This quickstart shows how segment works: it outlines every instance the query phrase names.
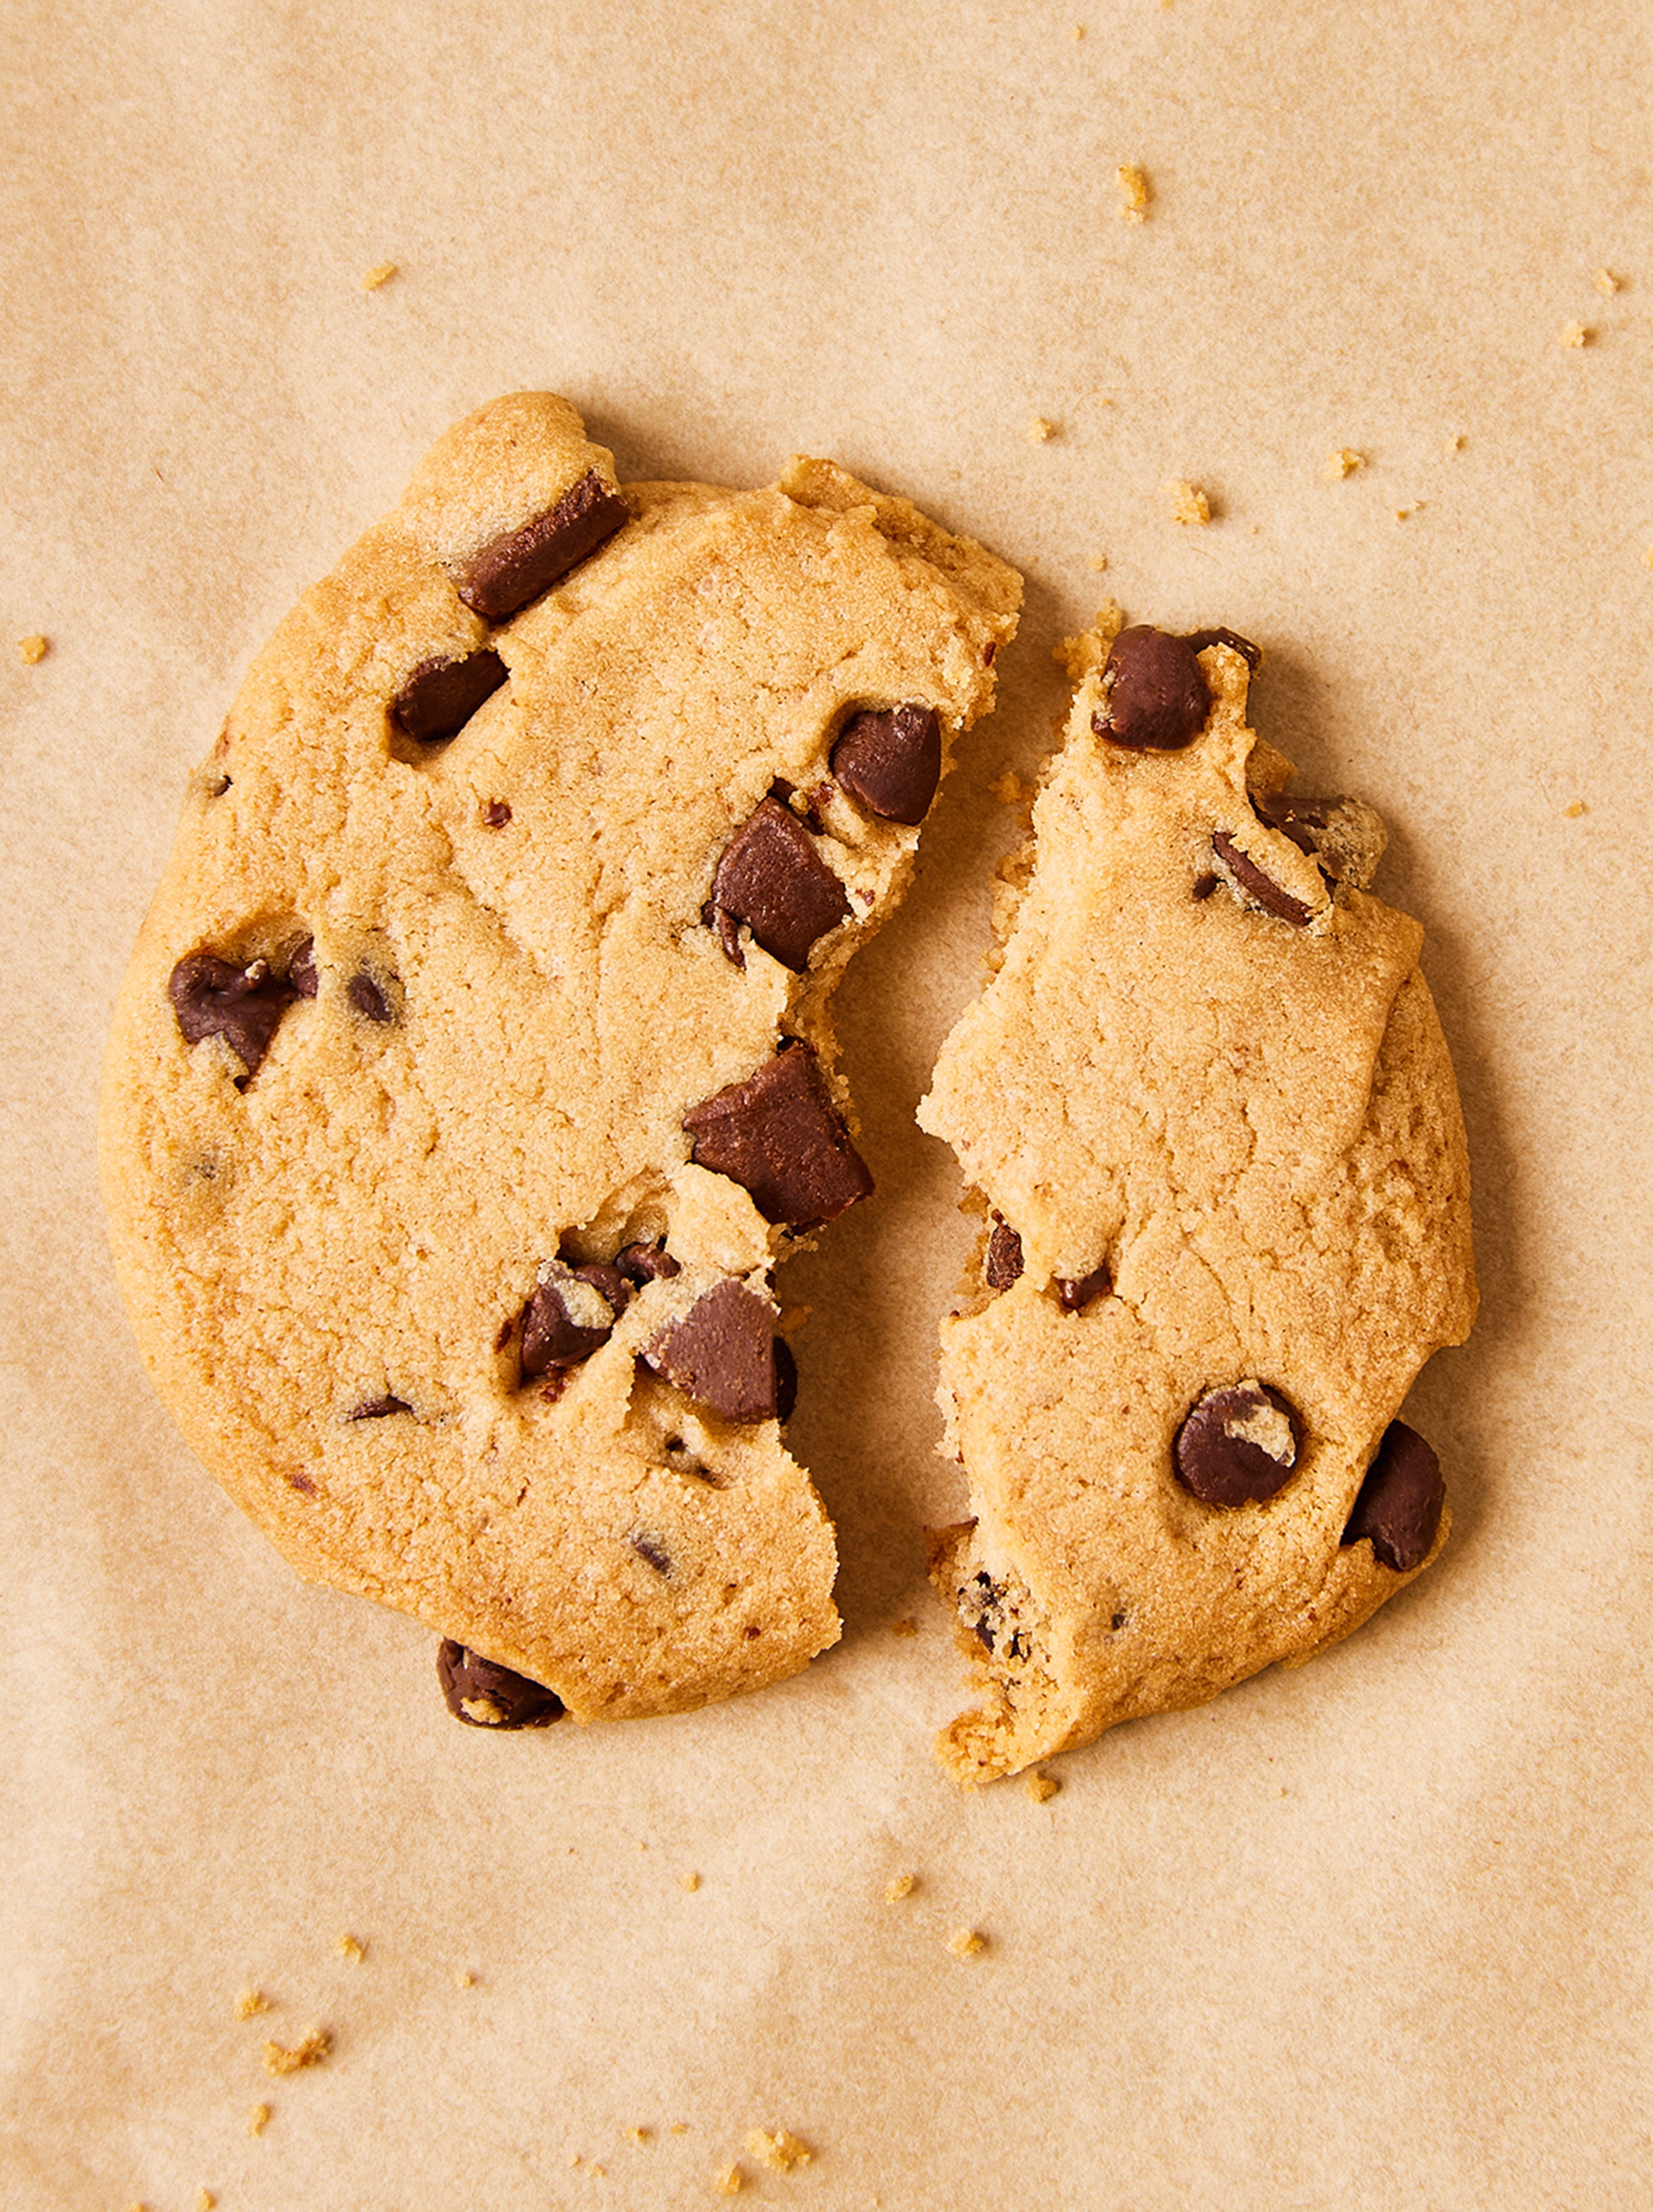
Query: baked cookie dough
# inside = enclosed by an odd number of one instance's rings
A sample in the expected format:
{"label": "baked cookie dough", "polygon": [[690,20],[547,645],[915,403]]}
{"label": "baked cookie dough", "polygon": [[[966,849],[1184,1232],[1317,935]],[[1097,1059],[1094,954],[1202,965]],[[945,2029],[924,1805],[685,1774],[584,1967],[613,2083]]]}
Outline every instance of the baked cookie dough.
{"label": "baked cookie dough", "polygon": [[1180,639],[1138,627],[1089,654],[1061,753],[1034,809],[1034,841],[1007,872],[996,974],[947,1042],[920,1121],[952,1146],[985,1217],[973,1290],[942,1328],[941,1394],[948,1445],[968,1471],[971,1521],[935,1537],[933,1567],[985,1695],[940,1736],[942,1763],[966,1782],[1008,1774],[1134,1717],[1196,1705],[1273,1662],[1299,1663],[1350,1632],[1437,1555],[1449,1527],[1435,1455],[1396,1415],[1431,1352],[1465,1338],[1475,1312],[1466,1145],[1450,1061],[1418,961],[1423,931],[1365,890],[1384,848],[1381,822],[1359,802],[1289,797],[1290,765],[1245,726],[1246,690],[1257,649],[1221,630]]}
{"label": "baked cookie dough", "polygon": [[771,490],[615,482],[612,461],[560,398],[521,393],[482,408],[438,442],[397,508],[306,595],[255,663],[187,800],[175,850],[139,940],[113,1024],[100,1135],[118,1278],[150,1372],[193,1449],[302,1573],[408,1611],[444,1634],[443,1689],[462,1717],[490,1726],[665,1713],[783,1678],[836,1638],[833,1540],[818,1498],[780,1440],[791,1374],[769,1277],[778,1255],[871,1188],[835,1066],[828,999],[848,957],[898,899],[953,738],[990,703],[995,653],[1014,632],[1020,580],[996,559],[821,460],[795,459]]}

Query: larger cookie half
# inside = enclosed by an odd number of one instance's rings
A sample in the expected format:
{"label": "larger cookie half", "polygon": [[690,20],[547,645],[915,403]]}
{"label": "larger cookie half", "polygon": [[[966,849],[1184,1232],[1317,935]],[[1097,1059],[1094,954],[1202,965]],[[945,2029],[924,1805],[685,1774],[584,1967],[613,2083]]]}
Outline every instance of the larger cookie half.
{"label": "larger cookie half", "polygon": [[[790,1374],[768,1278],[778,1253],[870,1189],[834,1070],[826,1000],[848,955],[898,896],[954,737],[990,703],[996,650],[1013,633],[1019,583],[1002,563],[824,462],[796,461],[772,490],[617,483],[565,402],[527,393],[483,408],[439,441],[397,509],[308,594],[257,661],[187,803],[173,860],[142,933],[113,1024],[100,1140],[119,1276],[148,1365],[195,1450],[303,1572],[409,1611],[450,1638],[449,1694],[472,1719],[622,1717],[679,1709],[786,1675],[837,1637],[831,1528],[780,1436]],[[551,1693],[512,1707],[513,1675]]]}
{"label": "larger cookie half", "polygon": [[1133,1717],[1196,1704],[1274,1662],[1300,1662],[1354,1628],[1435,1555],[1448,1527],[1433,1453],[1395,1417],[1422,1361],[1468,1333],[1474,1311],[1466,1146],[1450,1064],[1419,963],[1421,928],[1363,890],[1383,849],[1382,824],[1357,802],[1287,798],[1288,763],[1255,739],[1244,718],[1252,647],[1223,632],[1183,639],[1134,629],[1081,684],[1062,757],[1034,811],[1035,843],[1013,871],[1001,966],[946,1046],[920,1119],[949,1142],[988,1209],[977,1292],[943,1328],[942,1405],[970,1483],[972,1521],[939,1537],[935,1571],[986,1694],[942,1735],[942,1760],[967,1781],[1004,1774]]}

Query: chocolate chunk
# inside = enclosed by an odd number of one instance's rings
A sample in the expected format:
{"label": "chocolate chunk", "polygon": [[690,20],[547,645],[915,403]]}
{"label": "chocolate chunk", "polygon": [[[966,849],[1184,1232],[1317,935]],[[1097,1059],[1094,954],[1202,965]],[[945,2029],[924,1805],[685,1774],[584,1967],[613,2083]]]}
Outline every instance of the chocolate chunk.
{"label": "chocolate chunk", "polygon": [[1436,1455],[1426,1440],[1404,1423],[1391,1422],[1363,1481],[1340,1542],[1344,1547],[1370,1538],[1376,1559],[1396,1571],[1408,1572],[1423,1563],[1435,1540],[1446,1492]]}
{"label": "chocolate chunk", "polygon": [[436,1662],[443,1695],[449,1711],[458,1719],[472,1725],[510,1729],[546,1726],[561,1717],[566,1708],[554,1692],[499,1664],[487,1660],[453,1639],[442,1640]]}
{"label": "chocolate chunk", "polygon": [[810,836],[789,808],[767,796],[724,848],[713,879],[713,899],[725,951],[736,958],[741,948],[724,925],[745,921],[756,943],[791,970],[802,972],[817,940],[851,913],[842,883],[820,856]]}
{"label": "chocolate chunk", "polygon": [[204,951],[187,955],[174,965],[167,992],[182,1035],[191,1045],[210,1036],[221,1036],[244,1063],[245,1073],[235,1086],[243,1089],[263,1060],[283,1012],[297,994],[289,981],[272,975],[266,962],[257,959],[243,969]]}
{"label": "chocolate chunk", "polygon": [[388,1395],[366,1402],[351,1411],[347,1418],[353,1422],[384,1418],[397,1413],[411,1412],[412,1408],[408,1403],[393,1395]]}
{"label": "chocolate chunk", "polygon": [[1311,918],[1311,908],[1277,884],[1238,848],[1227,831],[1219,830],[1214,834],[1213,845],[1218,860],[1241,891],[1258,906],[1295,927],[1305,927]]}
{"label": "chocolate chunk", "polygon": [[833,1105],[813,1054],[801,1044],[782,1051],[744,1082],[735,1084],[690,1110],[681,1124],[693,1139],[693,1161],[743,1185],[770,1223],[813,1226],[833,1218],[873,1190],[873,1182]]}
{"label": "chocolate chunk", "polygon": [[601,1265],[571,1267],[560,1261],[548,1263],[522,1316],[521,1368],[524,1379],[574,1365],[590,1357],[609,1338],[615,1321],[629,1297],[629,1289],[616,1269]]}
{"label": "chocolate chunk", "polygon": [[494,800],[487,803],[482,810],[481,819],[483,826],[497,830],[507,825],[512,818],[512,810],[508,802]]}
{"label": "chocolate chunk", "polygon": [[627,1539],[630,1548],[657,1574],[663,1577],[670,1575],[672,1564],[669,1552],[658,1538],[639,1531]]}
{"label": "chocolate chunk", "polygon": [[650,1243],[639,1242],[627,1245],[617,1254],[614,1265],[622,1277],[631,1284],[639,1286],[651,1280],[672,1279],[681,1272],[680,1264],[664,1248],[663,1243]]}
{"label": "chocolate chunk", "polygon": [[1023,1251],[1020,1235],[996,1213],[986,1251],[984,1267],[985,1280],[990,1288],[1002,1291],[1010,1288],[1020,1278],[1023,1271]]}
{"label": "chocolate chunk", "polygon": [[833,744],[830,758],[831,771],[840,785],[878,817],[911,826],[923,822],[939,786],[942,763],[941,726],[937,711],[920,702],[910,702],[884,712],[861,711],[850,718]]}
{"label": "chocolate chunk", "polygon": [[483,702],[506,682],[508,672],[499,653],[486,648],[462,659],[429,659],[416,665],[391,703],[391,717],[405,733],[429,745],[445,742],[455,736]]}
{"label": "chocolate chunk", "polygon": [[774,1310],[738,1280],[728,1279],[701,1297],[685,1318],[653,1338],[642,1355],[648,1366],[687,1395],[731,1421],[750,1423],[778,1416],[778,1383]]}
{"label": "chocolate chunk", "polygon": [[1262,648],[1225,627],[1202,629],[1185,635],[1184,641],[1196,654],[1212,645],[1221,644],[1237,652],[1246,660],[1249,668],[1253,673],[1261,666],[1263,658]]}
{"label": "chocolate chunk", "polygon": [[318,975],[315,963],[313,936],[304,939],[293,953],[288,963],[288,979],[296,996],[313,1000],[318,994]]}
{"label": "chocolate chunk", "polygon": [[1269,1499],[1285,1486],[1295,1468],[1302,1442],[1302,1425],[1295,1408],[1282,1393],[1251,1379],[1208,1393],[1194,1407],[1178,1431],[1174,1445],[1176,1471],[1184,1486],[1205,1504],[1226,1507]]}
{"label": "chocolate chunk", "polygon": [[501,622],[537,597],[587,557],[631,519],[627,502],[593,471],[578,481],[551,507],[517,530],[495,540],[471,558],[456,586],[463,604],[487,622]]}
{"label": "chocolate chunk", "polygon": [[1079,1312],[1096,1297],[1107,1294],[1111,1286],[1110,1272],[1105,1264],[1079,1279],[1057,1279],[1056,1285],[1059,1304],[1066,1312]]}
{"label": "chocolate chunk", "polygon": [[1093,731],[1112,744],[1130,750],[1182,750],[1201,733],[1211,713],[1212,700],[1208,683],[1190,641],[1146,626],[1134,626],[1123,630],[1114,641],[1103,672],[1104,703],[1093,715]]}
{"label": "chocolate chunk", "polygon": [[1209,897],[1220,886],[1222,878],[1214,872],[1202,874],[1196,878],[1192,888],[1191,897],[1196,902],[1202,902]]}
{"label": "chocolate chunk", "polygon": [[1248,793],[1258,818],[1281,832],[1313,860],[1326,879],[1353,888],[1366,888],[1375,874],[1388,840],[1382,817],[1365,803],[1342,796],[1289,798],[1282,793]]}
{"label": "chocolate chunk", "polygon": [[365,1018],[377,1024],[388,1024],[395,1020],[394,1010],[383,988],[364,969],[353,976],[347,988],[346,997],[350,1006]]}

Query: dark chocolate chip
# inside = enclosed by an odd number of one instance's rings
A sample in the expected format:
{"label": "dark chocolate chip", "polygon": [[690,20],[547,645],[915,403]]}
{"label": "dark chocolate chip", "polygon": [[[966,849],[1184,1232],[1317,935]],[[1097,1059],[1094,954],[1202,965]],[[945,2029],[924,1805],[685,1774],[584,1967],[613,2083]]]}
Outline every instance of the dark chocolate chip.
{"label": "dark chocolate chip", "polygon": [[1294,1407],[1281,1392],[1252,1380],[1207,1393],[1194,1407],[1177,1433],[1174,1447],[1176,1471],[1184,1486],[1207,1504],[1228,1507],[1269,1499],[1287,1484],[1295,1468],[1302,1443],[1302,1424]]}
{"label": "dark chocolate chip", "polygon": [[1111,1616],[1110,1626],[1111,1631],[1117,1633],[1127,1625],[1128,1614],[1123,1611],[1116,1611]]}
{"label": "dark chocolate chip", "polygon": [[654,1337],[642,1354],[649,1367],[687,1395],[731,1421],[748,1423],[778,1417],[778,1382],[774,1309],[738,1280],[729,1278],[702,1296],[684,1319]]}
{"label": "dark chocolate chip", "polygon": [[236,1083],[242,1089],[264,1059],[282,1016],[296,994],[289,981],[272,975],[266,962],[258,959],[242,968],[204,951],[187,955],[174,965],[167,992],[182,1035],[191,1045],[209,1036],[221,1036],[243,1061],[245,1073]]}
{"label": "dark chocolate chip", "polygon": [[1436,1454],[1425,1439],[1404,1423],[1391,1423],[1365,1475],[1340,1542],[1346,1547],[1370,1538],[1376,1559],[1396,1571],[1410,1572],[1426,1558],[1438,1532],[1445,1492]]}
{"label": "dark chocolate chip", "polygon": [[427,659],[415,668],[391,703],[391,717],[408,735],[429,744],[445,742],[454,737],[485,701],[506,681],[508,671],[498,653],[486,648],[462,659]]}
{"label": "dark chocolate chip", "polygon": [[436,1665],[445,1701],[455,1717],[471,1725],[506,1729],[541,1727],[560,1719],[566,1708],[554,1692],[501,1665],[487,1660],[453,1639],[442,1640]]}
{"label": "dark chocolate chip", "polygon": [[1202,629],[1185,635],[1184,641],[1196,653],[1214,645],[1221,644],[1237,652],[1246,660],[1249,668],[1253,673],[1261,666],[1263,658],[1262,648],[1226,628]]}
{"label": "dark chocolate chip", "polygon": [[850,717],[835,742],[829,759],[833,775],[842,787],[880,817],[912,826],[923,822],[939,786],[942,763],[941,726],[937,711],[920,702],[909,702],[884,712],[862,711]]}
{"label": "dark chocolate chip", "polygon": [[512,817],[512,810],[508,802],[495,800],[487,803],[483,808],[481,818],[483,826],[492,829],[500,829],[508,824]]}
{"label": "dark chocolate chip", "polygon": [[387,1395],[366,1402],[352,1411],[347,1418],[353,1422],[384,1418],[397,1413],[411,1412],[412,1408],[408,1403],[393,1395]]}
{"label": "dark chocolate chip", "polygon": [[1106,1294],[1111,1288],[1110,1272],[1105,1264],[1079,1279],[1057,1279],[1056,1285],[1059,1303],[1064,1311],[1074,1313],[1081,1311],[1095,1298]]}
{"label": "dark chocolate chip", "polygon": [[[522,1323],[521,1362],[524,1378],[536,1377],[553,1369],[565,1369],[587,1359],[609,1339],[615,1319],[629,1295],[629,1288],[615,1268],[595,1265],[573,1267],[557,1261],[548,1265],[524,1313]],[[579,1322],[574,1314],[590,1310],[590,1298],[572,1291],[577,1281],[600,1297],[609,1316],[607,1321]]]}
{"label": "dark chocolate chip", "polygon": [[1192,888],[1191,896],[1195,902],[1202,902],[1207,899],[1219,888],[1221,879],[1216,873],[1208,872],[1197,877]]}
{"label": "dark chocolate chip", "polygon": [[1376,811],[1363,802],[1343,796],[1290,798],[1284,793],[1248,793],[1258,819],[1282,834],[1315,861],[1323,876],[1331,882],[1364,890],[1375,874],[1387,842],[1384,824]]}
{"label": "dark chocolate chip", "polygon": [[487,622],[501,622],[537,597],[587,557],[631,519],[627,502],[593,471],[579,480],[551,507],[518,529],[493,541],[471,559],[456,585],[461,600]]}
{"label": "dark chocolate chip", "polygon": [[639,1286],[647,1281],[674,1279],[681,1271],[680,1263],[659,1243],[637,1242],[624,1247],[617,1255],[614,1264],[621,1275],[632,1284]]}
{"label": "dark chocolate chip", "polygon": [[732,946],[725,922],[746,921],[756,943],[791,970],[802,972],[817,940],[851,913],[841,881],[821,859],[809,835],[789,809],[772,796],[766,798],[725,848],[713,878],[713,898],[726,954],[738,956],[738,939]]}
{"label": "dark chocolate chip", "polygon": [[296,995],[305,999],[314,1000],[318,994],[318,976],[315,961],[313,937],[308,937],[295,949],[288,962],[288,980]]}
{"label": "dark chocolate chip", "polygon": [[395,1020],[394,1010],[384,990],[376,980],[363,969],[353,976],[347,987],[346,997],[350,1006],[365,1018],[377,1024],[388,1024]]}
{"label": "dark chocolate chip", "polygon": [[1020,1236],[996,1213],[985,1255],[984,1273],[988,1287],[1002,1291],[1010,1288],[1021,1276],[1024,1262]]}
{"label": "dark chocolate chip", "polygon": [[291,1487],[303,1494],[312,1497],[318,1494],[316,1483],[306,1472],[288,1470],[285,1477]]}
{"label": "dark chocolate chip", "polygon": [[1239,848],[1227,831],[1219,830],[1213,836],[1214,849],[1219,860],[1244,894],[1268,912],[1298,927],[1305,926],[1311,918],[1311,908],[1276,884]]}
{"label": "dark chocolate chip", "polygon": [[806,1046],[783,1050],[745,1081],[731,1085],[689,1111],[681,1126],[693,1137],[692,1159],[747,1188],[763,1216],[772,1223],[809,1227],[833,1218],[873,1190],[873,1181],[835,1109],[814,1055]]}
{"label": "dark chocolate chip", "polygon": [[1181,750],[1202,732],[1211,713],[1210,685],[1190,642],[1144,625],[1123,629],[1113,643],[1103,672],[1104,702],[1093,715],[1093,732],[1112,744],[1130,750]]}
{"label": "dark chocolate chip", "polygon": [[630,1549],[662,1577],[670,1575],[672,1564],[669,1552],[658,1538],[640,1531],[627,1539]]}

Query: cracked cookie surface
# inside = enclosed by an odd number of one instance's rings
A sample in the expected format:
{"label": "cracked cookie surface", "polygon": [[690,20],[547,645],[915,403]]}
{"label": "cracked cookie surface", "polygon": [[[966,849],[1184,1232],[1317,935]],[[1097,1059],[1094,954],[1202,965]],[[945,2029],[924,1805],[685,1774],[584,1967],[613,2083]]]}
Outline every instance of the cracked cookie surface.
{"label": "cracked cookie surface", "polygon": [[[953,738],[991,702],[995,652],[1014,632],[1020,581],[1002,562],[821,460],[796,460],[769,490],[617,482],[566,402],[521,393],[479,410],[439,441],[397,507],[312,589],[257,659],[187,800],[176,847],[131,963],[112,1033],[100,1140],[118,1276],[149,1369],[193,1449],[302,1572],[409,1611],[445,1635],[444,1688],[486,1725],[667,1712],[785,1676],[835,1638],[833,1539],[816,1495],[780,1440],[791,1374],[769,1277],[778,1254],[870,1188],[834,1063],[827,1000],[847,958],[898,898]],[[899,770],[893,809],[859,765],[869,746]],[[507,1672],[551,1693],[512,1705]]]}
{"label": "cracked cookie surface", "polygon": [[1080,685],[1063,750],[1034,809],[1034,845],[1011,866],[998,971],[945,1046],[920,1121],[950,1144],[988,1217],[974,1288],[942,1328],[941,1404],[970,1484],[972,1521],[935,1537],[934,1572],[977,1668],[984,1701],[942,1731],[939,1754],[960,1779],[986,1780],[1093,1738],[1120,1720],[1196,1704],[1275,1662],[1301,1662],[1352,1630],[1437,1554],[1449,1527],[1432,1452],[1395,1417],[1429,1353],[1466,1336],[1475,1311],[1464,1133],[1448,1052],[1418,963],[1422,929],[1364,890],[1382,852],[1382,823],[1358,801],[1288,798],[1289,764],[1245,726],[1253,647],[1222,631],[1183,640],[1128,629]]}

